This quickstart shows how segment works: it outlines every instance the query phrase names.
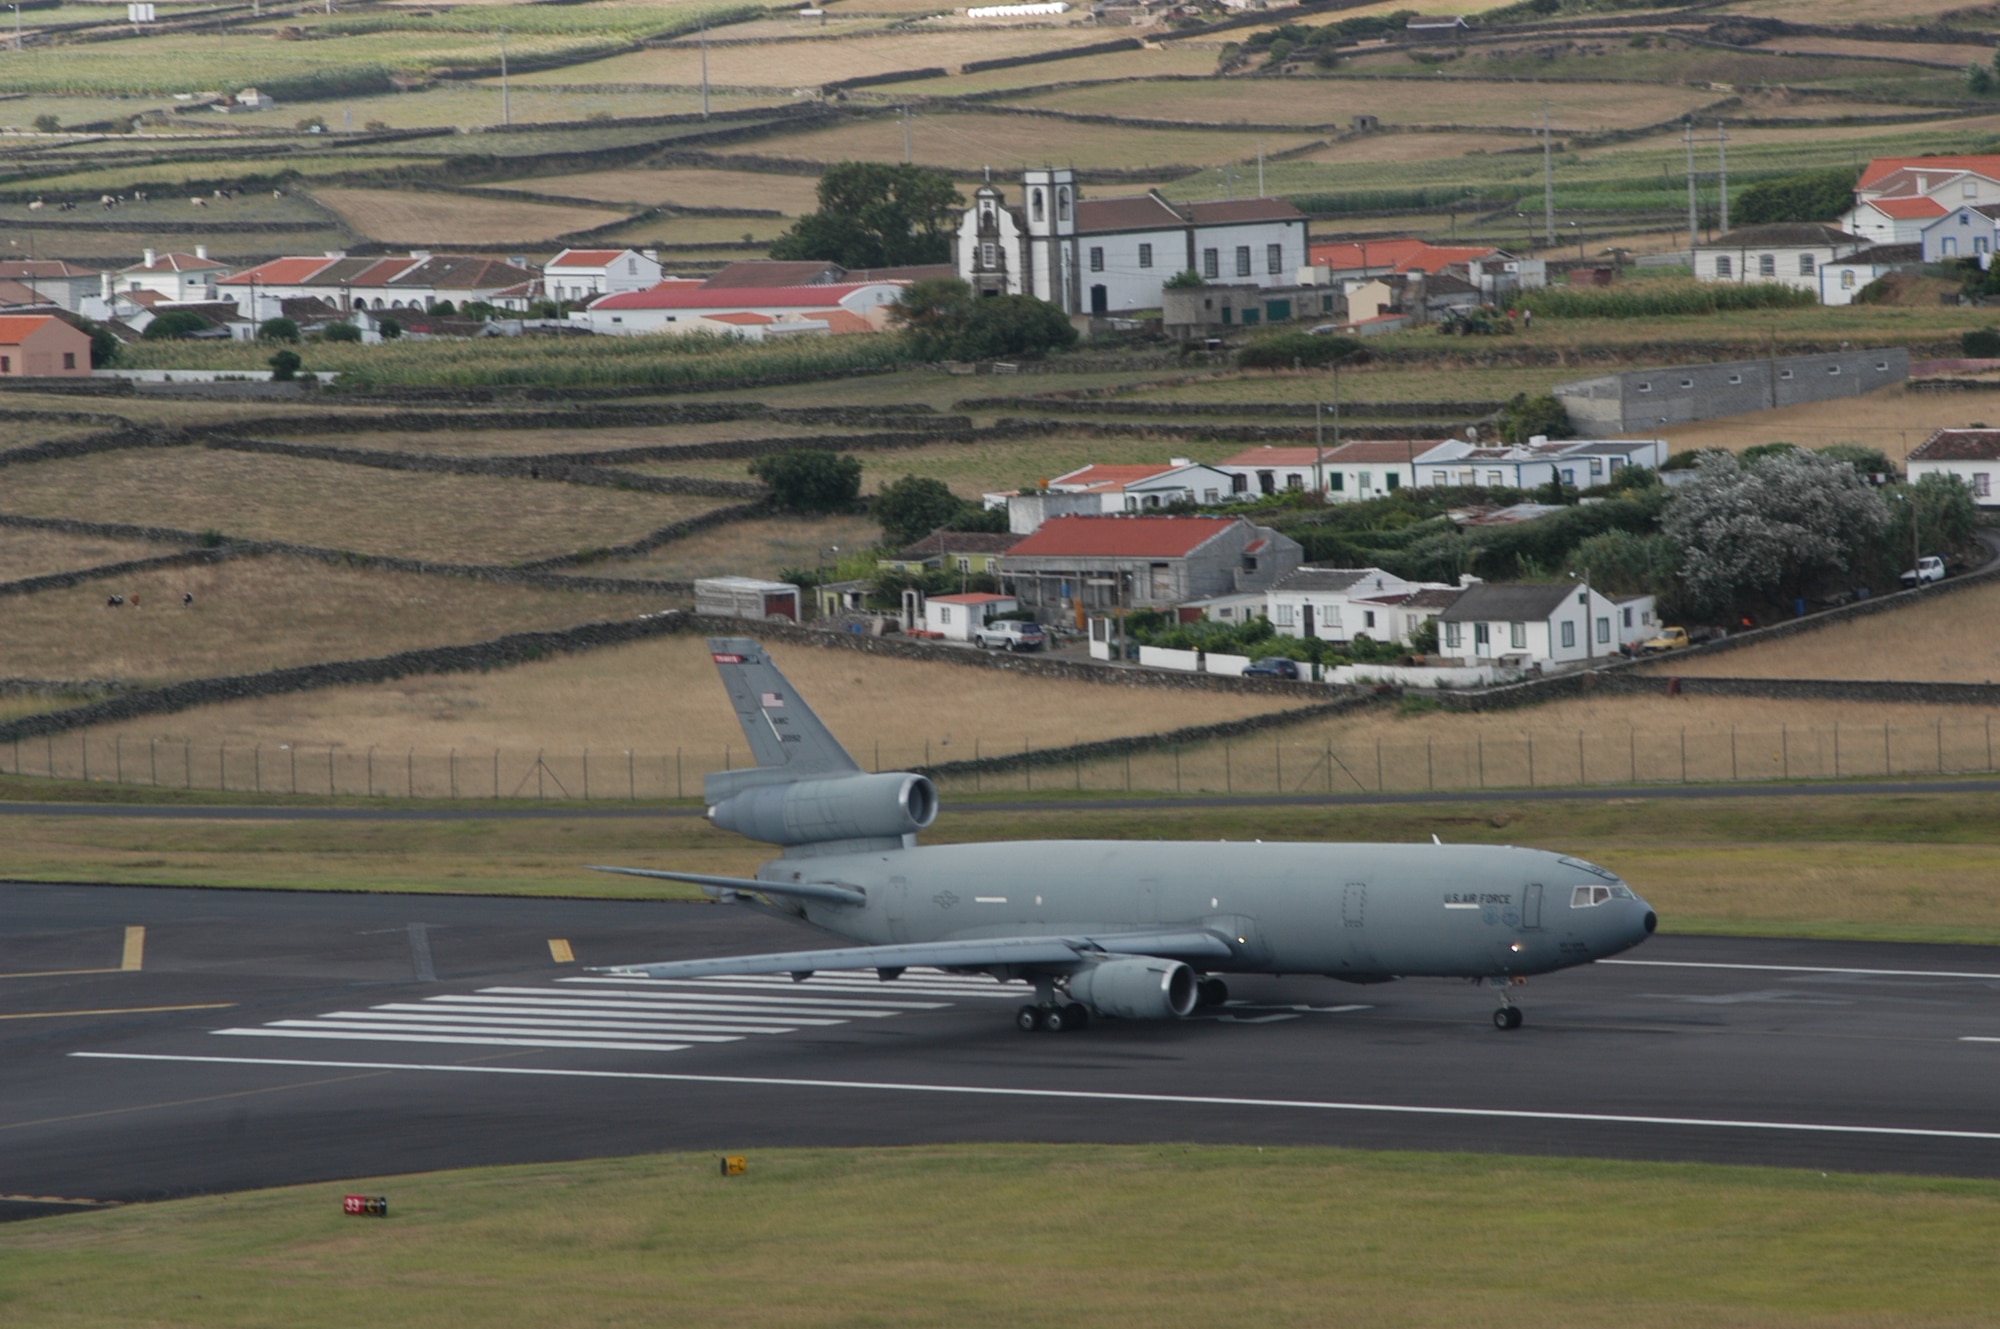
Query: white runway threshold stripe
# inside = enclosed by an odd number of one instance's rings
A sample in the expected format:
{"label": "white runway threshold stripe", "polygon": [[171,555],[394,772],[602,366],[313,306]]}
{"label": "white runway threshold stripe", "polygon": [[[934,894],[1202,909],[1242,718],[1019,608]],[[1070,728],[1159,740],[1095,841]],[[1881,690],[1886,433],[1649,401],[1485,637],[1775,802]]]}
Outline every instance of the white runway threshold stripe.
{"label": "white runway threshold stripe", "polygon": [[1264,1109],[1405,1116],[1778,1132],[2000,1143],[2000,1131],[1976,1131],[1892,1126],[1399,1104],[1303,1099],[1266,1099],[1228,1096],[1072,1090],[654,1072],[515,1067],[77,1051],[67,1055],[84,1059],[321,1069],[366,1070],[829,1090],[1148,1105]]}
{"label": "white runway threshold stripe", "polygon": [[696,1045],[738,1042],[751,1037],[784,1035],[907,1014],[949,1009],[961,994],[958,980],[917,985],[905,995],[937,999],[889,1000],[852,994],[859,989],[844,985],[822,985],[817,996],[801,995],[788,978],[783,989],[759,985],[750,991],[733,982],[656,984],[649,980],[593,979],[583,988],[498,986],[299,1018],[274,1020],[260,1026],[213,1030],[216,1035],[437,1044],[444,1046],[501,1046],[663,1052],[684,1051]]}

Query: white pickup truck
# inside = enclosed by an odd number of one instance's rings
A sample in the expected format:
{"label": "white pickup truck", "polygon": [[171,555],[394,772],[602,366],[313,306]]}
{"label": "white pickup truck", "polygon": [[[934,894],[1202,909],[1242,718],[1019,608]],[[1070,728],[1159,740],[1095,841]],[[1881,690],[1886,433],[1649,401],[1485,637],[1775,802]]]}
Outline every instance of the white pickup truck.
{"label": "white pickup truck", "polygon": [[1916,587],[1944,579],[1947,574],[1945,565],[1942,559],[1936,556],[1926,556],[1919,559],[1915,568],[1900,573],[1900,580],[1905,587]]}

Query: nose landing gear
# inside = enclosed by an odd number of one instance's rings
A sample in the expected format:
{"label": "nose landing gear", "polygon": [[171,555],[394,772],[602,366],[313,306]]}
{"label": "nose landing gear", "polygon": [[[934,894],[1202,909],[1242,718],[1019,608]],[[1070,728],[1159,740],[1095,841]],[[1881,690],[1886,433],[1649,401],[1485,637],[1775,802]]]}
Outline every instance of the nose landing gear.
{"label": "nose landing gear", "polygon": [[1503,978],[1490,978],[1486,980],[1487,984],[1498,989],[1499,1007],[1493,1013],[1493,1023],[1498,1030],[1510,1030],[1519,1028],[1524,1022],[1523,1012],[1513,1004],[1510,991],[1511,987],[1525,985],[1526,979],[1511,976]]}

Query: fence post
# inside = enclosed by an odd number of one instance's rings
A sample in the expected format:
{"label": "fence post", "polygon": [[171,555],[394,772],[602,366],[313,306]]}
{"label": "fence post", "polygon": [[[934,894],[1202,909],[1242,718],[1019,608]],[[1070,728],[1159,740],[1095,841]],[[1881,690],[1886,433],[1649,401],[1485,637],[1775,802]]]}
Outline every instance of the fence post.
{"label": "fence post", "polygon": [[1585,754],[1584,731],[1579,728],[1578,739],[1579,771],[1579,786],[1588,784]]}
{"label": "fence post", "polygon": [[1181,755],[1181,746],[1178,742],[1174,748],[1175,770],[1175,788],[1177,796],[1182,790]]}
{"label": "fence post", "polygon": [[1631,784],[1637,785],[1636,766],[1636,727],[1628,727],[1628,764],[1629,772],[1628,779]]}
{"label": "fence post", "polygon": [[1789,756],[1788,723],[1781,723],[1781,739],[1782,767],[1784,778],[1789,779]]}
{"label": "fence post", "polygon": [[1378,793],[1384,791],[1382,748],[1382,740],[1378,737],[1376,744],[1376,759],[1378,783]]}
{"label": "fence post", "polygon": [[1231,749],[1229,741],[1225,738],[1224,750],[1225,754],[1225,793],[1233,793],[1233,775],[1231,761]]}
{"label": "fence post", "polygon": [[1023,751],[1024,787],[1026,791],[1032,792],[1032,768],[1030,763],[1031,745],[1024,737]]}
{"label": "fence post", "polygon": [[114,781],[122,784],[122,733],[114,735]]}
{"label": "fence post", "polygon": [[492,764],[493,772],[493,788],[492,799],[497,800],[499,796],[499,778],[500,750],[496,747],[494,751]]}
{"label": "fence post", "polygon": [[406,772],[406,797],[414,799],[414,746],[408,748]]}
{"label": "fence post", "polygon": [[1890,743],[1890,728],[1887,721],[1883,726],[1885,761],[1885,777],[1893,774],[1892,763],[1892,757]]}
{"label": "fence post", "polygon": [[454,747],[449,750],[448,759],[448,781],[450,798],[455,801],[458,797],[458,784],[456,774],[456,752]]}
{"label": "fence post", "polygon": [[1534,757],[1533,752],[1532,731],[1525,732],[1528,772],[1531,788],[1535,787]]}
{"label": "fence post", "polygon": [[1329,796],[1333,792],[1332,763],[1330,737],[1324,740],[1323,764],[1326,786],[1326,792]]}
{"label": "fence post", "polygon": [[587,744],[582,753],[582,793],[583,801],[590,802],[589,784],[588,747]]}
{"label": "fence post", "polygon": [[1275,792],[1283,793],[1282,758],[1282,750],[1281,741],[1274,736]]}
{"label": "fence post", "polygon": [[1731,753],[1731,778],[1734,783],[1738,778],[1737,738],[1736,725],[1732,722],[1730,743]]}
{"label": "fence post", "polygon": [[975,742],[974,774],[975,782],[975,794],[982,791],[982,773],[980,751],[980,739],[976,737]]}
{"label": "fence post", "polygon": [[1985,719],[1986,754],[1987,758],[1987,769],[1990,774],[1993,769],[1992,741],[1991,724],[1991,717],[1990,713]]}
{"label": "fence post", "polygon": [[365,762],[365,778],[366,782],[365,795],[372,798],[375,794],[372,772],[373,768],[373,754],[376,745],[370,745],[366,753]]}
{"label": "fence post", "polygon": [[191,789],[191,739],[184,740],[184,788]]}
{"label": "fence post", "polygon": [[335,754],[333,745],[329,744],[328,749],[329,796],[333,796],[336,792],[335,769]]}
{"label": "fence post", "polygon": [[1680,781],[1684,786],[1687,782],[1687,761],[1686,728],[1683,724],[1680,733]]}
{"label": "fence post", "polygon": [[683,758],[683,750],[677,747],[675,756],[676,790],[676,798],[684,797]]}
{"label": "fence post", "polygon": [[83,782],[89,783],[88,762],[87,729],[79,732],[80,754],[80,762]]}
{"label": "fence post", "polygon": [[1840,746],[1840,734],[1839,723],[1836,719],[1834,727],[1834,776],[1837,780],[1841,775]]}
{"label": "fence post", "polygon": [[545,790],[543,776],[544,769],[543,758],[543,750],[538,748],[535,771],[537,782],[537,800],[545,800]]}
{"label": "fence post", "polygon": [[1427,790],[1435,791],[1434,777],[1434,767],[1433,736],[1427,734],[1426,741]]}
{"label": "fence post", "polygon": [[1129,794],[1132,788],[1131,777],[1131,749],[1128,743],[1124,753],[1125,777],[1125,791]]}
{"label": "fence post", "polygon": [[1942,720],[1940,716],[1937,722],[1937,773],[1942,776],[1943,770],[1942,729]]}
{"label": "fence post", "polygon": [[297,760],[298,752],[298,743],[287,744],[289,755],[291,794],[297,795],[298,791]]}
{"label": "fence post", "polygon": [[1483,731],[1475,730],[1478,779],[1478,787],[1484,789],[1483,738]]}
{"label": "fence post", "polygon": [[627,749],[628,763],[628,801],[636,801],[636,780],[635,759],[633,750]]}

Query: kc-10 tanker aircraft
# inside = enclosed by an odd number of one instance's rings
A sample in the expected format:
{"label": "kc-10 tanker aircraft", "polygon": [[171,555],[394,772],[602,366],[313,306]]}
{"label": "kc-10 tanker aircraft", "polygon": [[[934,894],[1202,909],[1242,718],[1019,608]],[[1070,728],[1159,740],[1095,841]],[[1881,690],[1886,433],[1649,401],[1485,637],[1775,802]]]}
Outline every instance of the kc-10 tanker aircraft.
{"label": "kc-10 tanker aircraft", "polygon": [[864,773],[753,640],[725,637],[708,643],[758,765],[705,778],[711,823],[785,849],[752,879],[626,867],[598,869],[693,883],[720,900],[804,921],[855,945],[775,954],[618,966],[600,972],[667,979],[788,972],[802,981],[816,971],[872,967],[885,982],[918,965],[1032,983],[1036,1000],[1019,1007],[1015,1022],[1025,1031],[1079,1030],[1092,1015],[1173,1020],[1228,1000],[1223,974],[1320,975],[1360,984],[1420,976],[1467,979],[1498,990],[1497,1028],[1516,1029],[1523,1019],[1508,990],[1529,977],[1583,964],[1635,947],[1656,929],[1655,911],[1612,872],[1572,857],[1527,848],[1425,844],[1053,841],[917,846],[916,837],[938,813],[937,789],[922,773]]}

